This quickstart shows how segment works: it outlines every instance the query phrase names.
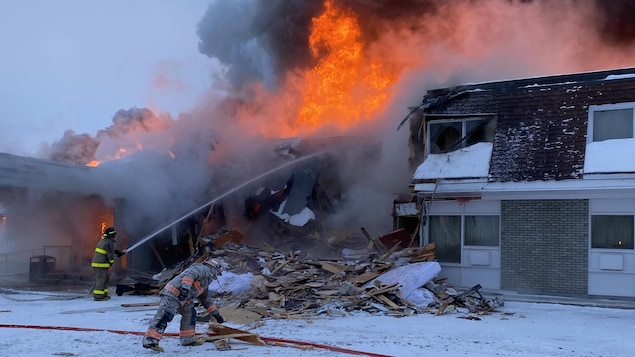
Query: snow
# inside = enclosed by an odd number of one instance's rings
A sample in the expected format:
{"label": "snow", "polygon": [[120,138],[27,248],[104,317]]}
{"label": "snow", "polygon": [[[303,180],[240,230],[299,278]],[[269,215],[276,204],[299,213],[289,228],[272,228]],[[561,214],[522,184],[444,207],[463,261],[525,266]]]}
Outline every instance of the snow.
{"label": "snow", "polygon": [[635,162],[629,154],[635,152],[635,139],[630,138],[628,139],[615,139],[589,143],[586,147],[584,169],[584,173],[594,173],[627,172],[635,172]]}
{"label": "snow", "polygon": [[270,210],[270,212],[279,218],[288,223],[292,225],[302,227],[311,220],[315,219],[315,213],[307,207],[304,207],[302,211],[294,215],[290,215],[287,213],[283,213],[287,200],[284,200],[280,205],[278,211]]}
{"label": "snow", "polygon": [[[506,301],[500,312],[479,316],[480,320],[461,319],[469,314],[465,311],[454,310],[439,316],[427,313],[398,318],[382,315],[376,316],[363,312],[346,313],[333,310],[331,314],[307,320],[299,319],[264,320],[260,325],[243,326],[227,321],[226,325],[250,331],[264,337],[315,343],[378,355],[403,357],[420,356],[631,356],[635,348],[635,340],[629,337],[634,333],[635,310],[627,309],[511,301]],[[123,308],[122,304],[158,303],[158,296],[123,295],[113,297],[110,301],[96,302],[85,293],[32,291],[0,289],[0,349],[5,356],[111,356],[158,356],[156,352],[142,348],[140,335],[123,332],[143,333],[156,310],[154,306]],[[166,336],[161,343],[166,352],[161,356],[197,356],[211,354],[227,357],[244,356],[354,356],[348,352],[336,352],[318,348],[302,349],[291,347],[257,346],[231,339],[232,350],[218,352],[211,342],[195,347],[180,346],[176,337]],[[168,326],[166,333],[178,333],[179,315]],[[89,331],[52,329],[59,326],[94,329]],[[51,329],[7,327],[7,325],[32,326],[47,326]],[[207,330],[207,323],[198,323],[197,332],[202,333]]]}
{"label": "snow", "polygon": [[635,74],[624,74],[620,75],[609,75],[604,79],[607,80],[613,80],[622,79],[635,78]]}
{"label": "snow", "polygon": [[423,179],[450,178],[479,178],[488,176],[489,168],[489,163],[493,145],[490,143],[482,142],[445,154],[430,154],[427,158],[416,170],[413,177],[414,180]]}
{"label": "snow", "polygon": [[[492,143],[478,143],[468,147],[444,154],[430,154],[426,160],[417,168],[413,176],[413,180],[445,178],[484,178],[488,176],[490,159],[492,152]],[[635,160],[631,160],[627,153],[635,152],[635,138],[615,139],[588,143],[585,150],[584,173],[610,173],[623,172],[628,173],[635,172]]]}

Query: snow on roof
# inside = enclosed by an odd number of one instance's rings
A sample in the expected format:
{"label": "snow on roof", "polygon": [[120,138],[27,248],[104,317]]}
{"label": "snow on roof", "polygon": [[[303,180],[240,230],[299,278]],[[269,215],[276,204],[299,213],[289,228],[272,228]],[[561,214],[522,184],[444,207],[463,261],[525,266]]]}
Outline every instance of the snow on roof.
{"label": "snow on roof", "polygon": [[604,79],[607,80],[626,79],[629,78],[635,78],[635,74],[624,74],[620,75],[609,75]]}
{"label": "snow on roof", "polygon": [[627,139],[613,139],[589,143],[586,147],[584,167],[584,173],[601,173],[624,172],[635,172],[635,159],[629,154],[635,152],[635,139],[629,138]]}
{"label": "snow on roof", "polygon": [[[479,143],[445,154],[430,154],[426,160],[417,168],[413,176],[413,180],[418,180],[444,178],[482,178],[488,176],[490,159],[492,151],[492,143]],[[635,138],[615,139],[589,143],[586,147],[584,167],[584,173],[630,173],[635,172],[635,158],[626,153],[635,153]]]}
{"label": "snow on roof", "polygon": [[489,164],[493,146],[492,143],[481,142],[449,153],[441,154],[430,154],[427,158],[416,170],[412,179],[414,180],[445,178],[474,178],[487,177],[489,170]]}

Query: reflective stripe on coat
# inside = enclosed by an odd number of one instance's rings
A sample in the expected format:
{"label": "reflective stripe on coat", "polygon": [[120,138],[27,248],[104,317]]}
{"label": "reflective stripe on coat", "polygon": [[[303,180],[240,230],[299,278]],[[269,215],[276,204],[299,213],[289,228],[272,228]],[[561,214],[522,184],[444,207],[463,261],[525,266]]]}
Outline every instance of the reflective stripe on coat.
{"label": "reflective stripe on coat", "polygon": [[212,281],[216,278],[216,274],[208,267],[200,263],[194,263],[167,283],[160,294],[171,295],[178,300],[182,287],[190,291],[185,301],[181,303],[183,305],[194,298],[198,298],[199,302],[207,309],[210,308],[216,309],[212,300],[209,296],[208,288]]}
{"label": "reflective stripe on coat", "polygon": [[91,266],[97,268],[108,268],[114,263],[115,259],[115,244],[113,240],[109,237],[105,237],[100,239],[96,246],[92,261]]}

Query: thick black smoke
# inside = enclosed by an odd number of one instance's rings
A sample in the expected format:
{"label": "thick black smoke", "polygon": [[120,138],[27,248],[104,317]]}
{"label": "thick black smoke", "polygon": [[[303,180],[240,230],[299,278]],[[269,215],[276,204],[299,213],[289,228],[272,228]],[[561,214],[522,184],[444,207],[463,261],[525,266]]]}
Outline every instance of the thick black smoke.
{"label": "thick black smoke", "polygon": [[296,66],[304,66],[310,63],[311,59],[309,54],[307,40],[309,33],[311,20],[322,8],[320,1],[287,1],[283,0],[261,1],[237,0],[235,1],[216,1],[211,4],[199,24],[197,32],[200,38],[199,51],[208,56],[218,59],[229,67],[227,77],[235,85],[257,81],[273,86],[281,74]]}
{"label": "thick black smoke", "polygon": [[629,0],[595,0],[599,15],[595,23],[602,38],[608,43],[616,46],[631,45],[635,42],[635,22],[633,18],[635,15],[635,1]]}

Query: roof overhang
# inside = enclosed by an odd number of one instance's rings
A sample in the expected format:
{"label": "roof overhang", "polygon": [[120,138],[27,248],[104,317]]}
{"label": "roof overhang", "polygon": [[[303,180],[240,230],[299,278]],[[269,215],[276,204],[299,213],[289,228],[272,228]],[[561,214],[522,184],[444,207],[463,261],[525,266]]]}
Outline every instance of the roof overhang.
{"label": "roof overhang", "polygon": [[579,199],[602,198],[622,198],[626,196],[635,197],[635,175],[611,175],[610,177],[598,176],[585,177],[584,179],[514,182],[488,182],[486,178],[465,180],[451,179],[441,179],[438,184],[434,182],[414,184],[413,191],[420,197],[429,198],[433,196],[437,199],[448,198],[454,198],[477,197],[483,199],[500,200],[523,199]]}

